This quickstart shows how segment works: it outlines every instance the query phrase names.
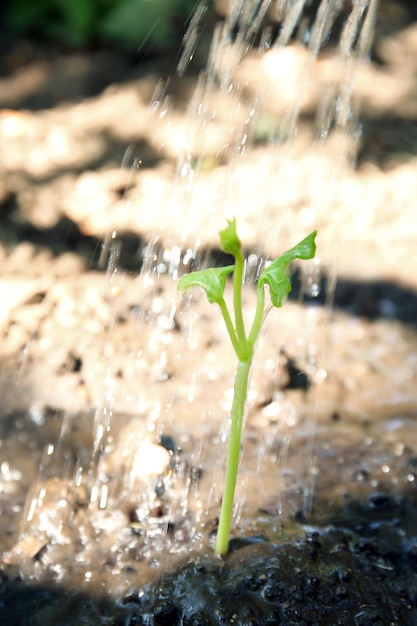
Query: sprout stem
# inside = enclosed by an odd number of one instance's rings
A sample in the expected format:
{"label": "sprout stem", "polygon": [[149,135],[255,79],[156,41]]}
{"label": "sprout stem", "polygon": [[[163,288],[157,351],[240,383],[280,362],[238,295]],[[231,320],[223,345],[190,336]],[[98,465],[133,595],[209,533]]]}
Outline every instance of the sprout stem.
{"label": "sprout stem", "polygon": [[233,505],[240,452],[240,447],[242,427],[252,359],[252,355],[248,360],[238,362],[235,380],[233,405],[232,406],[230,436],[225,480],[225,484],[218,527],[216,545],[216,553],[220,555],[227,554],[229,546],[229,538],[233,509]]}
{"label": "sprout stem", "polygon": [[246,345],[246,337],[242,306],[242,285],[243,281],[244,259],[242,252],[240,250],[235,256],[235,266],[233,274],[233,304],[235,317],[236,333],[240,344],[242,348]]}

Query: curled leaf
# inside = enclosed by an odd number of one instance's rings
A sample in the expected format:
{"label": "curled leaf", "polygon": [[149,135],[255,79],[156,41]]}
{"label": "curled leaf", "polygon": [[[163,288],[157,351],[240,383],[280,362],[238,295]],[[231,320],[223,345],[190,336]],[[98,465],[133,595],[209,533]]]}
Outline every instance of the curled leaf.
{"label": "curled leaf", "polygon": [[261,287],[268,283],[270,290],[272,304],[276,307],[281,307],[292,288],[291,282],[286,273],[291,262],[296,259],[308,260],[314,257],[316,249],[315,238],[318,231],[314,231],[295,246],[283,254],[274,261],[264,270],[260,276],[258,284]]}
{"label": "curled leaf", "polygon": [[206,293],[208,301],[211,303],[219,303],[223,298],[227,277],[234,270],[234,265],[218,268],[210,268],[203,270],[190,273],[181,277],[178,283],[178,291],[186,291],[191,287],[198,286],[204,289]]}

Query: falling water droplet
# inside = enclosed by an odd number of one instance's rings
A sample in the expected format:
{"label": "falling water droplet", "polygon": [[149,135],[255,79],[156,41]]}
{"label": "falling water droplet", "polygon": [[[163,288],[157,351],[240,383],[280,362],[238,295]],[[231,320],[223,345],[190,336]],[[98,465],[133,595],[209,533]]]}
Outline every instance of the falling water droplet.
{"label": "falling water droplet", "polygon": [[302,277],[301,298],[316,298],[320,295],[321,289],[321,268],[319,259],[313,259],[312,261],[303,265],[301,271]]}
{"label": "falling water droplet", "polygon": [[108,486],[104,483],[101,487],[100,493],[99,504],[99,509],[103,510],[107,507],[108,499]]}

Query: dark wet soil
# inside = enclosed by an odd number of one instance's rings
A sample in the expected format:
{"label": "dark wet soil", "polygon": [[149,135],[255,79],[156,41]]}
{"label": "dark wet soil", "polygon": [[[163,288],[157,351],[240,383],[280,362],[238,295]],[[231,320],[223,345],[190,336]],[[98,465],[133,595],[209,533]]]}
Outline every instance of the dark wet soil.
{"label": "dark wet soil", "polygon": [[267,543],[260,538],[254,538],[251,545],[236,545],[224,565],[209,560],[200,559],[183,567],[172,576],[163,578],[151,592],[151,602],[146,595],[138,603],[139,624],[185,624],[189,625],[210,624],[273,625],[325,625],[412,624],[417,618],[416,598],[417,582],[413,551],[404,553],[403,548],[393,549],[392,538],[369,538],[339,529],[307,532],[305,538],[291,544]]}
{"label": "dark wet soil", "polygon": [[402,526],[405,503],[395,506],[388,496],[373,501],[374,509],[389,508],[394,515],[393,519],[383,519],[372,513],[365,518],[357,518],[354,527],[347,529],[333,525],[326,528],[300,527],[289,543],[284,536],[275,540],[259,536],[232,541],[229,555],[222,561],[213,557],[198,556],[148,587],[133,586],[129,593],[113,602],[96,600],[81,593],[63,591],[53,585],[46,587],[31,586],[18,579],[13,580],[4,574],[0,594],[0,620],[9,626],[95,624],[163,626],[217,626],[231,624],[242,626],[372,626],[412,625],[417,623],[417,541],[405,537]]}

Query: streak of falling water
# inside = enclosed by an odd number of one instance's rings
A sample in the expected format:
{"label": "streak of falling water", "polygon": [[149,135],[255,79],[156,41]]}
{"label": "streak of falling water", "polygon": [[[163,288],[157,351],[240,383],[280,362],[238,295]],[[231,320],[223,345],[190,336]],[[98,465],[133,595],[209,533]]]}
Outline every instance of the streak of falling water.
{"label": "streak of falling water", "polygon": [[284,24],[278,39],[278,45],[283,46],[287,45],[296,27],[300,20],[305,3],[306,5],[306,0],[296,0],[296,1],[291,3],[291,4],[287,2],[287,11],[285,17]]}
{"label": "streak of falling water", "polygon": [[200,24],[208,8],[206,3],[202,2],[197,7],[188,26],[183,38],[181,54],[177,64],[177,73],[179,76],[183,76],[187,68],[188,64],[192,61],[200,36]]}

